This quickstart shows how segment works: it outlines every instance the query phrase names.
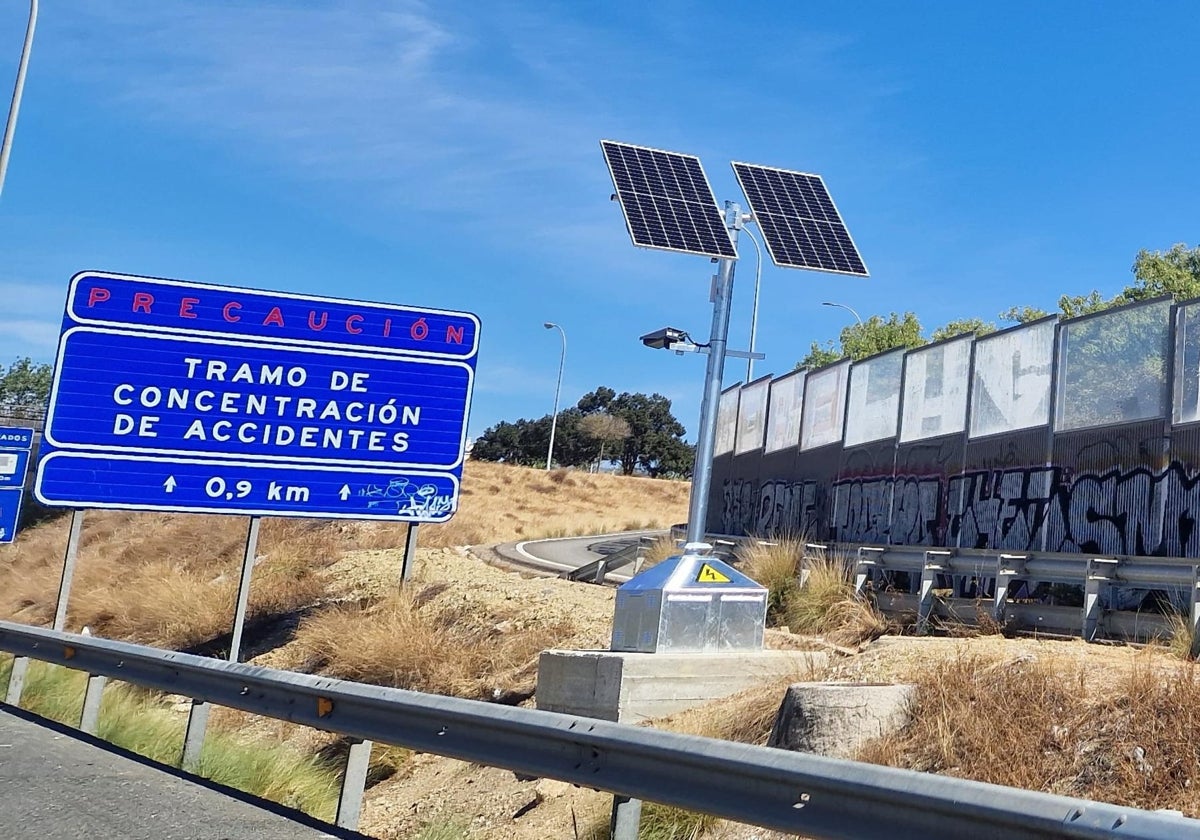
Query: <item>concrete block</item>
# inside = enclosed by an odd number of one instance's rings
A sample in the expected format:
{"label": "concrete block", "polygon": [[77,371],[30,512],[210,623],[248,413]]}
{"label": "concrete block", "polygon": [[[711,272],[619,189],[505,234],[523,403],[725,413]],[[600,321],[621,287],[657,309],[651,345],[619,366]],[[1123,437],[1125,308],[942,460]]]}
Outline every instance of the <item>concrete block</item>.
{"label": "concrete block", "polygon": [[537,708],[624,723],[635,723],[683,711],[739,691],[759,681],[778,679],[809,679],[828,662],[824,652],[762,650],[731,653],[697,653],[675,654],[613,651],[580,651],[548,650],[540,655],[536,698]]}
{"label": "concrete block", "polygon": [[789,687],[776,719],[768,746],[851,759],[859,748],[869,740],[885,735],[904,726],[910,720],[910,704],[916,686],[905,685],[852,683],[799,683]]}

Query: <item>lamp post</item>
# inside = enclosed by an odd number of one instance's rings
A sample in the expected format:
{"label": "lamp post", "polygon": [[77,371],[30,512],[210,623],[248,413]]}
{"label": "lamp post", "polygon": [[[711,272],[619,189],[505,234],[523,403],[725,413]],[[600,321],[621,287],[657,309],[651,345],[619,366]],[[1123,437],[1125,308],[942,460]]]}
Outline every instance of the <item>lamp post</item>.
{"label": "lamp post", "polygon": [[15,86],[2,143],[0,143],[0,192],[2,192],[14,133],[21,101],[28,62],[35,30],[38,10],[38,0],[30,0],[30,10],[24,42],[18,68]]}
{"label": "lamp post", "polygon": [[756,346],[756,339],[759,305],[759,297],[762,263],[760,246],[756,238],[749,229],[743,228],[741,232],[748,236],[753,243],[756,253],[756,272],[749,344],[749,351],[750,355],[747,359],[746,383],[748,384],[752,381],[754,360],[753,356]]}
{"label": "lamp post", "polygon": [[844,304],[825,301],[827,302],[822,302],[822,305],[841,308],[845,309],[851,313],[856,319],[857,323],[861,326],[863,323],[862,319],[854,309]]}
{"label": "lamp post", "polygon": [[551,322],[544,322],[544,329],[557,329],[560,333],[562,344],[555,395],[549,444],[547,458],[546,471],[551,469],[558,410],[566,348],[566,339],[565,332],[561,326]]}

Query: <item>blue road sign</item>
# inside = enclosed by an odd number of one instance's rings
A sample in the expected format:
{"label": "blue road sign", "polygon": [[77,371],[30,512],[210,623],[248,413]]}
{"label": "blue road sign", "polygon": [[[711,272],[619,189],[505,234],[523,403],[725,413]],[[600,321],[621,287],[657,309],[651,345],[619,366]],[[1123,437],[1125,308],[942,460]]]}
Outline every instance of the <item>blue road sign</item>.
{"label": "blue road sign", "polygon": [[32,448],[35,432],[33,428],[19,427],[0,427],[0,449],[13,449],[28,450]]}
{"label": "blue road sign", "polygon": [[12,543],[15,537],[19,520],[22,496],[22,487],[0,489],[0,544]]}
{"label": "blue road sign", "polygon": [[18,529],[23,492],[35,432],[32,428],[20,427],[0,427],[0,544],[13,543]]}
{"label": "blue road sign", "polygon": [[30,454],[29,450],[12,450],[0,449],[0,488],[23,487],[25,482]]}
{"label": "blue road sign", "polygon": [[[35,492],[46,505],[231,512],[296,516],[355,516],[416,521],[443,521],[456,509],[480,325],[474,315],[100,273],[83,273],[73,278],[69,291]],[[224,482],[227,489],[208,493],[209,481]]]}
{"label": "blue road sign", "polygon": [[38,496],[49,496],[75,506],[195,512],[235,512],[258,515],[287,515],[374,519],[408,519],[425,522],[446,521],[454,512],[458,494],[458,479],[453,473],[335,468],[179,458],[156,458],[148,460],[136,455],[79,454],[58,451],[44,457],[37,478]]}

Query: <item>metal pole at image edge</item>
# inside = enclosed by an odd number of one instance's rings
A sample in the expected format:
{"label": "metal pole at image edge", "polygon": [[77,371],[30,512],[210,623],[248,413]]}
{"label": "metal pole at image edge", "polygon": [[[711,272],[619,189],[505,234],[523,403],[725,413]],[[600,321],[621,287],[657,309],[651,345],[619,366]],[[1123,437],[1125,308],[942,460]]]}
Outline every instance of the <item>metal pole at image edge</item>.
{"label": "metal pole at image edge", "polygon": [[558,324],[551,322],[544,322],[544,329],[557,329],[561,335],[562,343],[555,395],[546,467],[547,472],[551,469],[553,460],[553,451],[563,372],[565,362],[566,344],[565,330]]}
{"label": "metal pole at image edge", "polygon": [[22,52],[19,63],[14,90],[2,143],[0,143],[0,193],[2,193],[22,96],[29,58],[31,51],[38,11],[38,0],[30,0],[30,10]]}
{"label": "metal pole at image edge", "polygon": [[[735,262],[729,258],[720,261],[715,288],[712,329],[709,345],[704,394],[701,409],[687,524],[686,543],[703,542],[706,530],[706,517],[711,478],[712,460],[715,447],[716,419],[720,399],[731,309]],[[737,204],[726,201],[726,221],[736,248],[741,212]]]}

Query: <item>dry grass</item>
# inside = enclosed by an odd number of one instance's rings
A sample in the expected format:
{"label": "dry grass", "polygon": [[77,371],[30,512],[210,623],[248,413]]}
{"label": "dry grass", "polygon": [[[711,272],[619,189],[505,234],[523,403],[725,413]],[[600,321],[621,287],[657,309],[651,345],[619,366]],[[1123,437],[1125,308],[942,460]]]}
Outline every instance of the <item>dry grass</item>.
{"label": "dry grass", "polygon": [[[247,526],[245,518],[96,511],[86,515],[68,612],[67,629],[89,628],[98,635],[172,648],[193,646],[227,632],[231,622]],[[340,557],[336,532],[321,523],[303,520],[267,519],[261,529],[258,560],[248,610],[249,619],[288,612],[316,601],[325,588],[317,572]],[[0,555],[0,616],[31,624],[50,624],[59,585],[69,517],[63,517],[32,529]]]}
{"label": "dry grass", "polygon": [[1182,616],[1178,614],[1171,614],[1165,617],[1169,628],[1169,634],[1165,639],[1160,641],[1174,658],[1189,661],[1194,659],[1193,652],[1193,645],[1194,641],[1192,628],[1189,622]]}
{"label": "dry grass", "polygon": [[859,756],[862,760],[1151,809],[1169,808],[1200,817],[1200,678],[1193,666],[1140,661],[1120,678],[1097,685],[1087,679],[1086,666],[1026,658],[1008,661],[965,656],[944,662],[919,677],[913,723],[902,732],[871,744]]}
{"label": "dry grass", "polygon": [[[86,515],[67,621],[69,631],[88,626],[98,635],[176,649],[201,645],[230,631],[247,525],[245,517],[90,511]],[[560,470],[547,471],[470,461],[465,468],[460,509],[450,523],[420,527],[420,544],[427,546],[481,544],[528,538],[610,532],[667,526],[686,516],[688,483]],[[329,583],[321,573],[348,550],[403,546],[407,525],[275,518],[263,520],[247,619],[285,615],[323,600]],[[65,515],[23,532],[13,546],[0,546],[0,617],[45,626],[52,622],[70,518]]]}
{"label": "dry grass", "polygon": [[656,540],[644,549],[642,553],[642,563],[641,568],[645,569],[658,564],[673,556],[677,556],[682,553],[682,549],[670,536],[664,536]]}
{"label": "dry grass", "polygon": [[[460,509],[448,523],[420,526],[419,545],[432,548],[499,543],[518,540],[561,537],[663,528],[686,520],[690,483],[686,482],[558,469],[552,471],[484,462],[468,461],[462,481]],[[356,539],[356,548],[387,548],[404,544],[405,526],[365,523]]]}
{"label": "dry grass", "polygon": [[523,622],[518,605],[503,614],[479,604],[461,602],[445,604],[436,598],[435,587],[427,587],[413,597],[406,590],[370,604],[342,605],[328,609],[302,623],[294,641],[305,668],[339,678],[434,693],[481,699],[500,699],[513,694],[532,694],[538,654],[572,632],[571,626]]}
{"label": "dry grass", "polygon": [[[768,623],[777,626],[787,626],[792,632],[819,635],[838,645],[855,645],[883,634],[888,628],[887,622],[869,603],[854,592],[852,580],[852,564],[848,557],[822,552],[805,558],[805,541],[802,537],[771,542],[745,543],[737,548],[740,564],[749,576],[768,588]],[[801,586],[801,566],[804,573]]]}

